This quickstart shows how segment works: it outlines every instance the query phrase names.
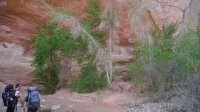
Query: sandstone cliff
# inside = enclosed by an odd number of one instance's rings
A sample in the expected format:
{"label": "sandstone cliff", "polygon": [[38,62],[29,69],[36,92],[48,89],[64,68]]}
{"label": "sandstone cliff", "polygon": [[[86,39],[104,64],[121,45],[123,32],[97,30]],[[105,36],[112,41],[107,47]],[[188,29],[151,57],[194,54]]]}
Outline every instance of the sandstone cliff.
{"label": "sandstone cliff", "polygon": [[[7,82],[13,82],[20,81],[25,84],[29,84],[33,79],[33,68],[31,65],[33,48],[30,39],[31,34],[36,33],[35,24],[44,24],[47,19],[48,18],[44,17],[46,10],[43,6],[40,0],[0,0],[0,81]],[[149,30],[150,26],[154,26],[162,30],[162,26],[169,23],[173,22],[177,22],[179,26],[179,32],[183,26],[189,25],[190,26],[195,26],[200,10],[200,0],[151,0],[151,7],[142,12],[142,22],[145,26],[145,30]],[[128,62],[134,59],[134,51],[131,46],[131,42],[136,36],[138,32],[132,32],[131,28],[137,29],[138,24],[134,24],[132,27],[130,23],[130,18],[128,15],[134,16],[134,10],[132,13],[130,10],[131,6],[131,0],[116,0],[116,8],[118,15],[119,22],[118,27],[113,29],[114,36],[113,37],[114,42],[113,45],[113,56],[116,62]],[[74,16],[79,19],[87,15],[84,10],[84,8],[87,4],[87,0],[49,0],[49,4],[50,3],[57,8],[64,9],[68,10]],[[101,4],[102,10],[104,10],[107,4],[108,0],[100,0]]]}

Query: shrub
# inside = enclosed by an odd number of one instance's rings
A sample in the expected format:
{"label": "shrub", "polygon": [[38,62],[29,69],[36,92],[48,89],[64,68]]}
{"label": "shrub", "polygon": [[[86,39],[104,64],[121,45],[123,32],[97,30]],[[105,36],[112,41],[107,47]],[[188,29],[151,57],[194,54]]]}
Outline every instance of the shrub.
{"label": "shrub", "polygon": [[164,27],[162,32],[155,31],[152,33],[154,37],[155,40],[153,44],[147,43],[141,43],[140,41],[136,41],[134,48],[135,48],[137,53],[135,65],[134,63],[132,67],[131,65],[131,70],[136,73],[138,72],[139,74],[143,73],[143,76],[146,81],[144,81],[152,90],[157,91],[160,86],[166,83],[162,82],[164,81],[167,83],[169,77],[170,71],[170,63],[172,63],[172,58],[173,52],[172,47],[172,35],[175,31],[175,25],[169,25],[169,26]]}
{"label": "shrub", "polygon": [[102,75],[98,74],[96,67],[96,65],[92,63],[89,63],[85,65],[81,70],[81,72],[79,76],[72,79],[69,83],[69,87],[73,90],[81,93],[85,93],[92,92],[97,90],[102,89],[107,85],[107,81],[106,80],[105,75]]}
{"label": "shrub", "polygon": [[153,31],[152,35],[153,37],[153,43],[142,43],[142,41],[135,41],[134,47],[136,50],[137,54],[136,58],[136,62],[131,66],[131,69],[134,74],[137,74],[145,80],[144,82],[147,87],[152,91],[159,92],[164,91],[162,92],[167,91],[173,87],[178,84],[183,85],[185,84],[185,81],[188,76],[191,75],[195,74],[199,72],[200,64],[200,60],[199,55],[200,57],[199,47],[200,43],[199,42],[198,29],[196,30],[188,29],[184,34],[173,37],[173,34],[176,30],[176,26],[174,23],[163,28],[163,31]]}

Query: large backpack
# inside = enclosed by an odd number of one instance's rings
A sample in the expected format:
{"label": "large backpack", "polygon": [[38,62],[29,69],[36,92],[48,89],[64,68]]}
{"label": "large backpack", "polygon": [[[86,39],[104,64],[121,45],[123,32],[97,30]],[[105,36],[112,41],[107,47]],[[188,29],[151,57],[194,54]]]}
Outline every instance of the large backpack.
{"label": "large backpack", "polygon": [[6,106],[12,105],[16,103],[17,102],[14,97],[14,92],[15,94],[14,88],[12,84],[8,84],[5,88],[3,93],[2,94],[3,105]]}
{"label": "large backpack", "polygon": [[40,106],[40,95],[38,90],[37,87],[29,87],[28,90],[28,108],[33,111],[35,111],[39,110]]}

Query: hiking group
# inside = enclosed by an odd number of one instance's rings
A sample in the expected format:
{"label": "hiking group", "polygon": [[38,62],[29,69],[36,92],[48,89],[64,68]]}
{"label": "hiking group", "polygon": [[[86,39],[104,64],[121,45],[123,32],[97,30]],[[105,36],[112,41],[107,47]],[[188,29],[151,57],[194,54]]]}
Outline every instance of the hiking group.
{"label": "hiking group", "polygon": [[[36,86],[32,86],[28,87],[27,91],[26,89],[26,94],[24,98],[22,98],[21,85],[20,83],[17,83],[15,86],[11,84],[8,84],[5,88],[3,93],[2,94],[3,105],[7,107],[7,111],[5,112],[17,112],[17,105],[19,101],[20,103],[21,101],[21,108],[23,108],[23,111],[26,112],[37,112],[40,108],[40,94],[38,88]],[[23,99],[20,101],[19,100],[19,99]]]}

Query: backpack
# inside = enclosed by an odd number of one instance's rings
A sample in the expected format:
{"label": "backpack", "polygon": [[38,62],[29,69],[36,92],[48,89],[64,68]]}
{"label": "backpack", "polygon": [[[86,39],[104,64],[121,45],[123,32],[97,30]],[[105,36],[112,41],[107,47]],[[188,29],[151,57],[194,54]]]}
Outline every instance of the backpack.
{"label": "backpack", "polygon": [[16,103],[17,102],[14,97],[14,92],[15,94],[14,88],[12,84],[8,84],[5,88],[3,93],[2,94],[3,105],[6,106],[12,105]]}
{"label": "backpack", "polygon": [[35,111],[39,110],[40,106],[40,95],[38,90],[37,87],[29,87],[28,90],[28,108],[33,111]]}

